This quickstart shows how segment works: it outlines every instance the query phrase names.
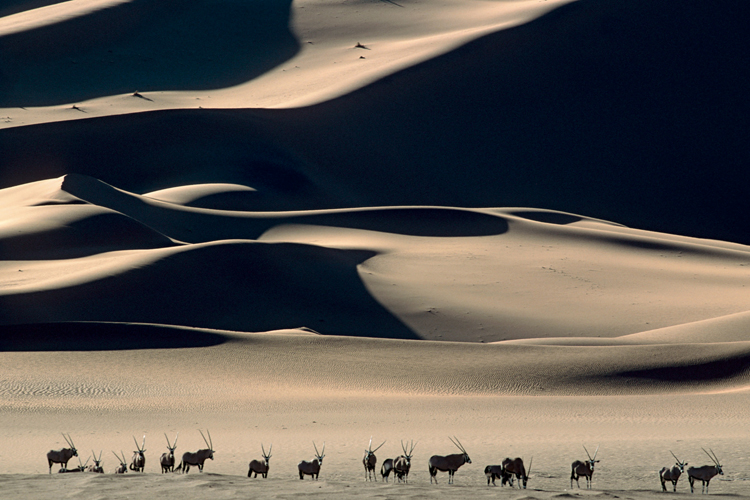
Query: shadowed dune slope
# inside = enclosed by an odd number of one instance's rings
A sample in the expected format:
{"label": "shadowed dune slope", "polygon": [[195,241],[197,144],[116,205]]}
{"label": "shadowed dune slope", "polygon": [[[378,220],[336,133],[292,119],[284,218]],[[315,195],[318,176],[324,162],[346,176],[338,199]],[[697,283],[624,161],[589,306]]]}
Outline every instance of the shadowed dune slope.
{"label": "shadowed dune slope", "polygon": [[44,26],[0,36],[0,106],[37,106],[67,103],[108,95],[158,90],[206,89],[226,87],[245,82],[267,71],[295,54],[299,45],[289,30],[289,2],[282,0],[243,1],[239,0],[202,0],[176,1],[133,0],[70,18],[65,18]]}
{"label": "shadowed dune slope", "polygon": [[118,273],[76,283],[59,282],[44,289],[4,295],[0,299],[0,322],[7,324],[38,322],[104,321],[169,324],[232,330],[258,330],[307,326],[326,334],[343,335],[353,333],[372,337],[417,338],[414,334],[373,299],[364,287],[356,271],[356,265],[373,253],[340,250],[296,244],[274,244],[234,241],[226,241],[212,244],[194,245],[148,253],[141,261]]}
{"label": "shadowed dune slope", "polygon": [[179,110],[16,128],[0,131],[0,182],[6,186],[77,171],[133,192],[146,192],[189,183],[236,183],[276,193],[262,209],[300,209],[382,205],[531,206],[584,214],[646,229],[749,243],[750,220],[743,200],[747,198],[748,126],[747,65],[739,64],[748,48],[747,15],[739,0],[673,2],[665,0],[648,1],[582,0],[562,7],[530,23],[485,36],[450,53],[402,71],[341,98],[306,108],[286,110]]}

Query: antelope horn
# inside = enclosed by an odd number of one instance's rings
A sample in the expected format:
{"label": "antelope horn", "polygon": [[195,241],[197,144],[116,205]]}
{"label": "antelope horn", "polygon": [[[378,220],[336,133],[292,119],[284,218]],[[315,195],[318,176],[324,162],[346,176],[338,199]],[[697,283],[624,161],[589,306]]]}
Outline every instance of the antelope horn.
{"label": "antelope horn", "polygon": [[374,453],[376,451],[385,444],[386,441],[382,442],[384,443],[380,443],[382,444],[380,445],[374,450],[371,451]]}
{"label": "antelope horn", "polygon": [[372,445],[372,435],[369,441],[368,447],[368,451],[371,452],[372,452],[371,443]]}
{"label": "antelope horn", "polygon": [[268,456],[270,459],[272,448],[272,443],[271,443],[269,449]]}
{"label": "antelope horn", "polygon": [[594,460],[591,457],[591,456],[585,446],[586,445],[583,445],[584,449],[586,452],[589,459],[590,460]]}
{"label": "antelope horn", "polygon": [[262,442],[261,444],[262,452],[265,457],[266,453],[264,449]]}
{"label": "antelope horn", "polygon": [[707,451],[703,448],[702,449],[717,466],[718,464],[714,457]]}
{"label": "antelope horn", "polygon": [[164,433],[166,440],[168,444],[168,448],[171,448],[172,446],[170,442],[166,433]]}
{"label": "antelope horn", "polygon": [[136,438],[133,436],[134,441],[137,449],[139,451],[141,451],[140,447],[138,446]]}
{"label": "antelope horn", "polygon": [[176,435],[175,442],[172,446],[176,448],[176,444],[179,436],[179,430]]}
{"label": "antelope horn", "polygon": [[406,448],[406,446],[404,444],[403,440],[401,441],[402,449],[405,455],[408,455]]}
{"label": "antelope horn", "polygon": [[670,449],[670,452],[673,456],[679,465],[680,464],[682,463]]}
{"label": "antelope horn", "polygon": [[600,445],[598,445],[596,450],[595,451],[594,458],[591,460],[595,460],[598,453],[598,448],[599,450]]}
{"label": "antelope horn", "polygon": [[142,444],[140,450],[141,452],[145,452],[145,440],[146,436],[144,433]]}
{"label": "antelope horn", "polygon": [[456,436],[454,436],[454,437],[460,448],[462,452],[466,454],[466,450],[465,449]]}
{"label": "antelope horn", "polygon": [[112,452],[116,457],[118,461],[122,462],[120,457],[113,451]]}
{"label": "antelope horn", "polygon": [[208,440],[207,440],[205,436],[202,432],[203,431],[199,429],[199,431],[201,435],[204,440],[205,443],[210,449],[211,447]]}
{"label": "antelope horn", "polygon": [[100,450],[99,461],[101,461],[101,458],[103,451],[104,450]]}
{"label": "antelope horn", "polygon": [[318,451],[316,446],[313,440],[313,444],[316,452],[316,456],[320,456],[320,452]]}
{"label": "antelope horn", "polygon": [[532,467],[533,460],[533,456],[532,456],[529,463],[529,467],[526,474],[528,478],[530,475],[530,474]]}
{"label": "antelope horn", "polygon": [[410,450],[408,454],[409,455],[411,456],[415,447],[416,447],[416,444],[413,443],[413,440],[410,445]]}
{"label": "antelope horn", "polygon": [[210,433],[210,432],[207,428],[207,433],[209,440],[209,446],[212,451],[214,451],[212,443],[212,439]]}
{"label": "antelope horn", "polygon": [[64,433],[61,433],[63,436],[67,444],[72,447],[68,438]]}
{"label": "antelope horn", "polygon": [[720,466],[720,462],[718,458],[715,454],[712,449],[709,448],[709,449],[713,456],[715,460],[717,466]]}

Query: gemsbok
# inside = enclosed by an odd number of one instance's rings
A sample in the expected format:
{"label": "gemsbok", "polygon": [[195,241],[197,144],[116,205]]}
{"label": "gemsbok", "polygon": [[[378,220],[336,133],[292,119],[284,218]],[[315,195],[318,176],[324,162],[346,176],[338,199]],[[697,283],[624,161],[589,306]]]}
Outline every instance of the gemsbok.
{"label": "gemsbok", "polygon": [[86,471],[89,459],[88,457],[85,463],[81,463],[80,457],[78,457],[79,465],[79,466],[72,469],[62,468],[57,472],[60,473],[75,473],[82,472]]}
{"label": "gemsbok", "polygon": [[99,454],[98,458],[93,449],[92,451],[94,464],[88,467],[88,472],[99,473],[104,473],[103,467],[101,465],[102,460],[101,457],[104,450],[100,450],[100,454]]}
{"label": "gemsbok", "polygon": [[208,448],[206,449],[200,449],[195,452],[184,452],[181,462],[176,469],[181,471],[186,474],[189,472],[190,466],[198,466],[199,472],[203,473],[204,464],[207,459],[214,459],[213,455],[215,452],[213,449],[211,436],[209,431],[207,429],[208,441],[206,438],[199,428],[202,437]]}
{"label": "gemsbok", "polygon": [[584,445],[583,447],[587,454],[589,460],[584,462],[577,460],[572,463],[571,468],[571,489],[574,478],[580,489],[579,477],[584,476],[586,480],[587,489],[591,489],[593,472],[594,472],[595,463],[600,461],[595,459],[598,453],[599,446],[598,445],[593,459]]}
{"label": "gemsbok", "polygon": [[125,458],[124,452],[120,451],[122,456],[117,455],[113,450],[112,452],[116,457],[120,463],[120,465],[115,469],[114,473],[117,474],[122,474],[127,473],[127,469],[128,467],[127,462]]}
{"label": "gemsbok", "polygon": [[408,452],[406,446],[402,440],[401,444],[402,446],[403,454],[395,459],[393,465],[393,471],[399,482],[403,481],[408,483],[408,476],[410,469],[413,452],[416,445],[412,441],[410,443]]}
{"label": "gemsbok", "polygon": [[384,460],[382,466],[381,464],[381,468],[380,475],[381,473],[381,478],[384,482],[388,482],[389,476],[393,469],[394,460],[389,458],[389,459]]}
{"label": "gemsbok", "polygon": [[272,443],[269,447],[269,451],[267,454],[265,451],[262,442],[261,444],[263,461],[255,460],[250,461],[249,465],[248,478],[254,473],[254,477],[257,478],[258,474],[261,474],[263,478],[267,478],[268,473],[269,469],[269,461],[271,457]]}
{"label": "gemsbok", "polygon": [[130,469],[133,471],[144,472],[145,466],[145,433],[143,437],[143,442],[141,446],[138,445],[135,437],[133,437],[137,450],[133,452],[134,454],[131,460]]}
{"label": "gemsbok", "polygon": [[309,462],[304,460],[299,462],[298,468],[300,480],[304,480],[304,475],[309,475],[316,480],[319,478],[319,473],[324,456],[325,446],[325,441],[323,444],[322,451],[318,452],[317,448],[314,442],[313,443],[316,454],[314,459]]}
{"label": "gemsbok", "polygon": [[513,486],[513,475],[508,472],[504,469],[502,465],[489,465],[485,467],[484,473],[487,478],[487,483],[489,486],[491,482],[494,487],[496,485],[495,481],[497,478],[501,478],[501,486],[504,486],[506,484],[510,484],[510,486]]}
{"label": "gemsbok", "polygon": [[676,485],[681,474],[684,473],[684,469],[688,462],[681,462],[670,449],[670,452],[677,462],[671,469],[664,467],[659,471],[659,476],[662,488],[662,491],[667,492],[666,482],[669,481],[673,484],[673,491],[676,492]]}
{"label": "gemsbok", "polygon": [[163,453],[160,457],[160,461],[161,469],[162,473],[170,472],[174,472],[175,458],[174,453],[179,435],[179,432],[177,432],[174,444],[170,442],[166,433],[164,434],[167,442],[169,453]]}
{"label": "gemsbok", "polygon": [[513,487],[512,476],[514,476],[517,480],[519,489],[526,489],[529,475],[533,461],[533,456],[531,459],[529,465],[529,469],[527,472],[522,459],[518,457],[514,459],[507,458],[503,460],[502,465],[503,468],[506,473],[511,476],[510,486]]}
{"label": "gemsbok", "polygon": [[372,450],[372,438],[371,436],[368,447],[364,452],[363,463],[366,475],[366,481],[371,480],[376,480],[376,475],[375,471],[377,460],[377,458],[374,453],[381,447],[385,444],[385,441],[374,450]]}
{"label": "gemsbok", "polygon": [[428,463],[431,485],[433,480],[437,483],[437,471],[448,472],[449,476],[448,484],[452,484],[454,475],[458,468],[467,463],[471,464],[470,458],[458,439],[448,437],[459,449],[462,453],[445,456],[434,455],[430,458]]}
{"label": "gemsbok", "polygon": [[715,465],[711,466],[692,467],[688,468],[687,472],[692,494],[694,491],[694,483],[697,479],[702,481],[702,493],[708,493],[708,487],[711,479],[718,474],[719,475],[723,475],[722,467],[720,464],[718,459],[711,449],[711,453],[702,448],[705,453],[711,458]]}
{"label": "gemsbok", "polygon": [[61,464],[61,470],[67,469],[67,463],[73,456],[78,457],[78,453],[73,443],[73,441],[69,434],[67,437],[63,432],[63,436],[70,448],[63,448],[59,450],[51,450],[46,454],[49,466],[49,472],[51,475],[52,464],[57,463]]}

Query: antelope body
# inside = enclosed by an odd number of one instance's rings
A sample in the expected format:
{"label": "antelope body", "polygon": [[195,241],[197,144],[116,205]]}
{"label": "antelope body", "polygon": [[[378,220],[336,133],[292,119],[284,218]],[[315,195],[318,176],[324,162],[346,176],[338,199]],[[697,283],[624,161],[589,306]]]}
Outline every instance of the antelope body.
{"label": "antelope body", "polygon": [[130,470],[135,471],[144,472],[145,466],[145,434],[143,437],[143,442],[141,446],[138,445],[136,440],[134,436],[133,437],[137,450],[133,452],[134,454],[131,460]]}
{"label": "antelope body", "polygon": [[98,459],[93,449],[92,451],[94,463],[94,464],[88,467],[88,472],[99,473],[104,473],[103,467],[101,465],[101,456],[103,452],[101,450]]}
{"label": "antelope body", "polygon": [[708,493],[708,487],[711,479],[717,475],[723,475],[722,467],[712,450],[710,454],[704,448],[703,450],[711,459],[716,464],[712,466],[692,467],[688,468],[687,472],[692,494],[694,491],[694,482],[697,480],[701,480],[702,484],[702,493]]}
{"label": "antelope body", "polygon": [[49,467],[49,472],[51,475],[52,464],[57,463],[61,464],[61,470],[66,470],[68,461],[73,457],[78,457],[78,453],[69,435],[62,434],[70,448],[63,448],[59,450],[51,450],[46,454]]}
{"label": "antelope body", "polygon": [[659,475],[662,488],[662,491],[667,491],[666,484],[667,480],[673,483],[673,491],[676,492],[676,485],[681,474],[684,473],[684,468],[687,464],[687,462],[682,462],[670,451],[675,459],[677,464],[670,469],[664,467],[660,470]]}
{"label": "antelope body", "polygon": [[300,480],[303,480],[305,475],[309,475],[316,480],[319,478],[319,473],[322,463],[324,457],[325,443],[323,445],[322,452],[318,452],[317,448],[314,442],[313,442],[316,454],[316,458],[311,461],[300,461],[298,465]]}
{"label": "antelope body", "polygon": [[79,466],[72,469],[61,468],[58,472],[59,473],[75,473],[82,472],[86,471],[88,462],[89,461],[88,457],[86,463],[81,463],[80,458],[79,456],[78,460],[79,462]]}
{"label": "antelope body", "polygon": [[408,475],[410,470],[412,455],[413,457],[413,450],[416,445],[412,442],[408,451],[403,441],[401,443],[403,452],[404,454],[396,458],[393,463],[393,470],[399,482],[403,481],[408,483]]}
{"label": "antelope body", "polygon": [[168,437],[165,432],[165,437],[167,441],[169,453],[163,453],[160,457],[160,461],[161,469],[162,473],[169,472],[174,472],[174,468],[175,460],[174,453],[179,434],[179,431],[176,436],[174,444],[170,443]]}
{"label": "antelope body", "polygon": [[[522,459],[518,457],[514,459],[507,458],[503,460],[502,465],[504,470],[511,478],[510,483],[511,487],[513,486],[512,477],[513,475],[517,480],[519,489],[526,489],[528,480],[528,473],[526,470]],[[529,468],[529,473],[531,468],[531,464],[533,461],[533,456]]]}
{"label": "antelope body", "polygon": [[116,457],[120,463],[120,465],[115,469],[114,473],[117,474],[122,474],[127,473],[128,466],[125,457],[124,452],[120,451],[122,456],[117,455],[113,450],[113,453]]}
{"label": "antelope body", "polygon": [[385,460],[381,466],[381,477],[383,481],[388,482],[389,476],[393,469],[394,460],[389,458]]}
{"label": "antelope body", "polygon": [[207,429],[208,441],[200,430],[199,431],[208,447],[208,449],[201,449],[195,452],[185,452],[182,457],[181,463],[178,465],[177,469],[187,474],[189,472],[190,466],[197,466],[200,472],[202,473],[206,459],[214,459],[213,455],[214,451],[212,447],[212,442],[210,433]]}
{"label": "antelope body", "polygon": [[254,473],[256,478],[259,473],[261,474],[263,478],[267,478],[267,476],[269,469],[269,461],[271,456],[272,444],[269,446],[269,451],[266,455],[266,453],[262,444],[261,443],[263,461],[254,460],[250,461],[249,465],[248,478]]}
{"label": "antelope body", "polygon": [[467,463],[471,464],[471,460],[463,447],[458,440],[459,439],[448,438],[457,446],[462,453],[445,456],[434,455],[429,460],[428,464],[431,484],[432,484],[433,478],[437,485],[437,471],[448,472],[449,476],[449,484],[453,484],[453,477],[458,468]]}
{"label": "antelope body", "polygon": [[508,484],[513,485],[513,475],[505,470],[502,465],[489,465],[485,467],[484,472],[487,478],[487,484],[490,485],[490,484],[495,485],[495,481],[497,478],[501,478],[501,486]]}
{"label": "antelope body", "polygon": [[366,481],[371,480],[376,480],[376,476],[375,469],[377,461],[377,458],[374,453],[381,447],[385,444],[385,441],[379,446],[374,450],[372,450],[372,438],[371,436],[368,448],[364,452],[363,463],[366,475]]}
{"label": "antelope body", "polygon": [[581,461],[577,460],[572,463],[571,468],[571,489],[573,480],[575,480],[580,489],[579,477],[584,476],[586,479],[587,490],[591,488],[593,472],[594,472],[595,463],[600,462],[596,458],[599,448],[598,445],[593,459],[584,446],[584,450],[586,451],[589,460],[585,461]]}

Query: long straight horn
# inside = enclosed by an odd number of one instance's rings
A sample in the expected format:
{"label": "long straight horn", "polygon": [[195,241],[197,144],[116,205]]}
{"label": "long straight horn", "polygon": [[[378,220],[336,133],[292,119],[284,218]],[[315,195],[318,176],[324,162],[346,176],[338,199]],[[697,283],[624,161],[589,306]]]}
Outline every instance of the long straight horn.
{"label": "long straight horn", "polygon": [[713,451],[713,450],[709,448],[709,450],[713,456],[715,460],[716,465],[719,466],[720,466],[720,462],[718,458]]}
{"label": "long straight horn", "polygon": [[136,438],[133,435],[134,442],[138,451],[140,451],[140,447],[138,446]]}
{"label": "long straight horn", "polygon": [[168,448],[172,449],[172,444],[170,442],[166,433],[164,433],[166,440],[168,444]]}
{"label": "long straight horn", "polygon": [[176,435],[175,441],[173,445],[173,447],[177,448],[176,447],[177,442],[179,435],[179,430]]}
{"label": "long straight horn", "polygon": [[100,450],[100,453],[98,461],[101,461],[101,457],[102,457],[103,450]]}
{"label": "long straight horn", "polygon": [[709,457],[715,464],[716,465],[718,465],[718,463],[714,457],[707,451],[703,448],[702,449]]}
{"label": "long straight horn", "polygon": [[592,460],[591,456],[585,446],[586,445],[583,445],[584,449],[586,452],[589,459],[593,461],[593,458]]}
{"label": "long straight horn", "polygon": [[670,449],[670,452],[677,462],[679,464],[681,464],[682,463]]}
{"label": "long straight horn", "polygon": [[314,449],[315,447],[316,456],[320,456],[320,454],[313,440]]}
{"label": "long straight horn", "polygon": [[413,453],[413,451],[416,446],[415,442],[414,444],[412,439],[410,446],[410,450],[408,454],[410,457]]}
{"label": "long straight horn", "polygon": [[261,442],[262,453],[264,457],[266,454],[265,450],[264,449],[263,445]]}
{"label": "long straight horn", "polygon": [[207,428],[207,433],[209,440],[209,448],[212,450],[210,451],[214,451],[212,443],[212,439],[210,433],[210,432]]}
{"label": "long straight horn", "polygon": [[384,443],[380,443],[382,444],[380,445],[374,450],[371,451],[374,453],[376,451],[385,444],[386,441],[382,442]]}
{"label": "long straight horn", "polygon": [[369,441],[368,448],[369,453],[370,452],[372,452],[372,447],[371,449],[372,441],[372,435]]}
{"label": "long straight horn", "polygon": [[404,452],[404,455],[408,455],[406,447],[402,439],[401,443],[403,452]]}
{"label": "long straight horn", "polygon": [[209,450],[211,447],[208,440],[207,440],[205,436],[202,432],[203,431],[199,429],[199,431],[201,435],[204,440],[205,444],[209,447]]}
{"label": "long straight horn", "polygon": [[271,442],[269,449],[268,455],[269,457],[271,456],[272,448],[272,444]]}
{"label": "long straight horn", "polygon": [[120,456],[118,456],[113,450],[112,452],[116,457],[118,461],[122,462]]}
{"label": "long straight horn", "polygon": [[465,449],[460,442],[456,436],[454,436],[455,441],[454,444],[465,454],[466,454],[466,450]]}
{"label": "long straight horn", "polygon": [[325,441],[324,441],[322,449],[321,456],[322,457],[324,456],[325,448]]}
{"label": "long straight horn", "polygon": [[146,436],[144,433],[142,444],[140,450],[142,452],[146,451],[145,450],[145,442]]}
{"label": "long straight horn", "polygon": [[63,433],[61,433],[65,440],[68,445],[69,446],[73,447],[70,442],[67,436]]}
{"label": "long straight horn", "polygon": [[598,445],[593,458],[592,460],[595,460],[598,453],[598,448],[599,450],[600,445]]}
{"label": "long straight horn", "polygon": [[531,476],[530,475],[531,470],[533,461],[533,455],[530,460],[528,469],[526,473],[527,477]]}

